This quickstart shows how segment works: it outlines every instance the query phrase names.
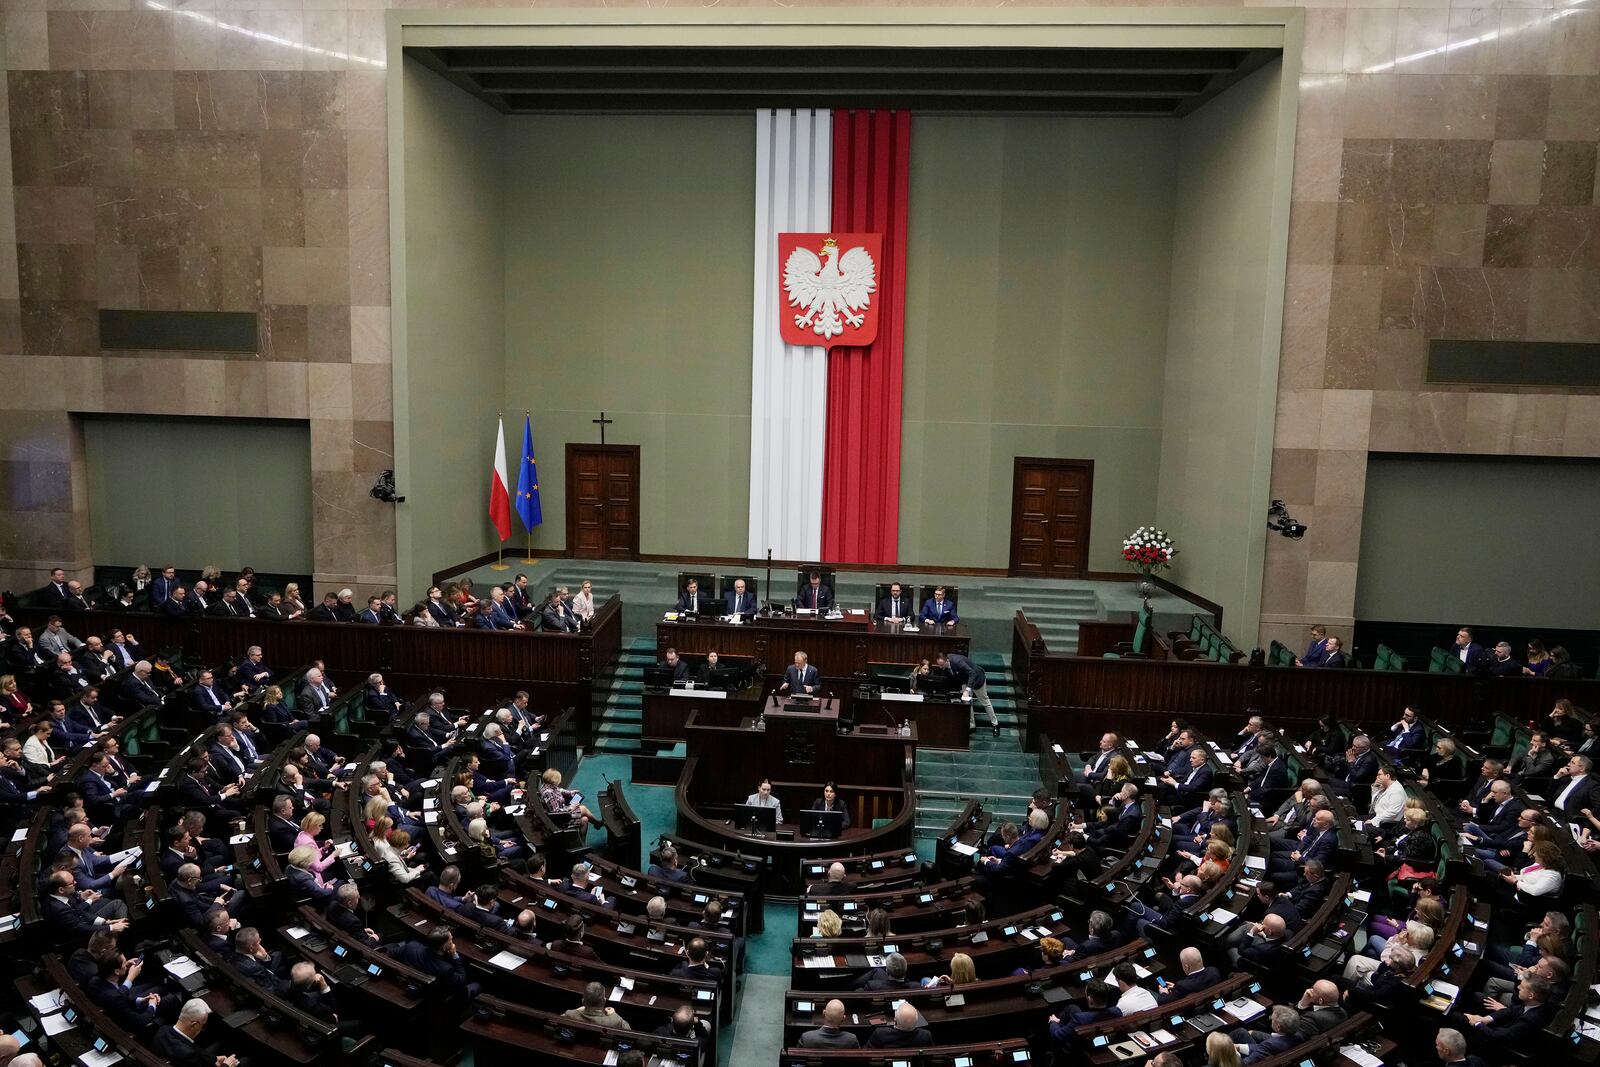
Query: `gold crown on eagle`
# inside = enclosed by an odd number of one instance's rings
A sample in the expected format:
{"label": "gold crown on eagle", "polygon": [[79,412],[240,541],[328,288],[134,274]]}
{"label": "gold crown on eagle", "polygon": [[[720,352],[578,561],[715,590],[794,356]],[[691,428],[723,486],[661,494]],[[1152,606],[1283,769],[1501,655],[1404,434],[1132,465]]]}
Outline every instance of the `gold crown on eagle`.
{"label": "gold crown on eagle", "polygon": [[833,237],[830,236],[825,239],[822,245],[823,251],[827,251],[829,249],[837,248],[838,244],[837,240]]}

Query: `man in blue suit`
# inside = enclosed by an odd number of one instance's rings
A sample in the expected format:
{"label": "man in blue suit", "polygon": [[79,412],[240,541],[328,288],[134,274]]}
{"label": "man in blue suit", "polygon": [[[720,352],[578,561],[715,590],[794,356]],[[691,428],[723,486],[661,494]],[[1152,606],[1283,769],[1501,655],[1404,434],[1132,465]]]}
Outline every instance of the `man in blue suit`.
{"label": "man in blue suit", "polygon": [[1426,747],[1427,741],[1425,727],[1419,722],[1417,709],[1409,705],[1404,708],[1400,720],[1393,724],[1389,731],[1389,736],[1383,747],[1387,750],[1398,755],[1422,750]]}
{"label": "man in blue suit", "polygon": [[1311,667],[1319,667],[1323,665],[1327,655],[1327,643],[1325,627],[1321,624],[1311,626],[1311,640],[1306,653],[1295,660],[1296,666]]}
{"label": "man in blue suit", "polygon": [[833,591],[827,586],[822,584],[820,573],[814,571],[809,574],[807,582],[800,590],[795,599],[796,608],[816,610],[827,610],[834,606]]}
{"label": "man in blue suit", "polygon": [[1083,1008],[1069,1007],[1063,1015],[1049,1015],[1049,1033],[1053,1045],[1059,1053],[1069,1056],[1079,1051],[1078,1028],[1103,1021],[1120,1017],[1121,1011],[1113,1004],[1117,998],[1117,990],[1103,981],[1090,981],[1085,989],[1085,1004]]}
{"label": "man in blue suit", "polygon": [[986,711],[989,726],[996,737],[1000,734],[997,716],[991,698],[988,693],[986,675],[982,668],[965,655],[954,652],[938,656],[936,665],[948,671],[953,681],[962,687],[962,698],[968,702],[969,716],[969,733],[975,729],[975,714],[980,704]]}
{"label": "man in blue suit", "polygon": [[1271,1008],[1269,1016],[1271,1032],[1265,1033],[1237,1028],[1230,1035],[1237,1044],[1246,1045],[1247,1051],[1242,1062],[1246,1064],[1256,1063],[1299,1045],[1301,1038],[1296,1032],[1299,1025],[1299,1013],[1291,1006],[1280,1004]]}
{"label": "man in blue suit", "polygon": [[1237,821],[1231,813],[1229,795],[1225,789],[1213,788],[1202,806],[1184,813],[1175,820],[1173,828],[1176,844],[1195,849],[1203,849],[1210,836],[1213,826],[1219,823],[1228,826],[1230,830],[1237,831]]}
{"label": "man in blue suit", "polygon": [[809,664],[807,654],[798,650],[794,655],[794,663],[786,671],[784,682],[779,686],[779,691],[797,695],[813,694],[820,684],[820,677],[817,669]]}
{"label": "man in blue suit", "polygon": [[69,828],[65,851],[72,853],[74,860],[73,872],[78,888],[92,890],[104,894],[114,889],[116,881],[132,866],[132,860],[124,860],[115,864],[92,847],[92,829],[86,824],[78,823]]}
{"label": "man in blue suit", "polygon": [[374,625],[381,624],[383,618],[381,596],[369,596],[366,609],[358,614],[355,621],[365,624]]}
{"label": "man in blue suit", "polygon": [[1337,777],[1326,783],[1332,791],[1341,795],[1349,796],[1353,787],[1371,784],[1377,773],[1379,762],[1376,756],[1371,750],[1371,741],[1365,734],[1354,736],[1343,758],[1335,762],[1333,769]]}
{"label": "man in blue suit", "polygon": [[443,628],[450,628],[459,627],[464,624],[458,619],[454,610],[444,601],[442,591],[436,586],[431,586],[428,591],[427,596],[426,609],[429,615]]}
{"label": "man in blue suit", "polygon": [[171,597],[174,589],[180,584],[176,576],[175,568],[171,566],[163,567],[161,575],[153,579],[148,587],[149,595],[149,605],[152,610],[157,608]]}
{"label": "man in blue suit", "polygon": [[195,708],[220,718],[232,708],[230,696],[216,685],[213,672],[209,670],[203,670],[199,674],[191,692],[191,702]]}
{"label": "man in blue suit", "polygon": [[743,578],[735,580],[733,588],[725,597],[726,614],[733,615],[747,615],[754,614],[757,608],[755,595],[747,591],[745,582]]}
{"label": "man in blue suit", "polygon": [[79,748],[93,740],[93,734],[85,729],[80,723],[68,718],[65,703],[58,699],[52,699],[49,703],[49,716],[52,732],[48,742],[59,754]]}
{"label": "man in blue suit", "polygon": [[490,616],[495,622],[494,628],[502,630],[520,630],[525,628],[523,623],[518,619],[515,611],[505,594],[504,590],[497,586],[490,586]]}
{"label": "man in blue suit", "polygon": [[1266,757],[1266,761],[1259,775],[1247,787],[1247,794],[1253,802],[1261,803],[1262,798],[1267,797],[1277,791],[1289,788],[1290,784],[1287,765],[1281,750],[1275,742],[1270,742],[1262,750]]}
{"label": "man in blue suit", "polygon": [[1130,783],[1120,789],[1115,801],[1117,813],[1113,821],[1086,827],[1085,832],[1090,842],[1097,847],[1123,847],[1132,841],[1139,831],[1143,817],[1136,784]]}
{"label": "man in blue suit", "polygon": [[[1027,829],[1015,837],[1009,845],[1001,844],[991,846],[990,855],[981,858],[984,865],[990,871],[1007,872],[1014,868],[1024,855],[1041,841],[1050,824],[1049,814],[1039,809],[1035,809],[1029,813]],[[1008,822],[1002,829],[1002,837],[1006,836],[1006,827],[1010,827],[1012,834],[1017,834],[1017,828]]]}
{"label": "man in blue suit", "polygon": [[1269,874],[1273,878],[1285,883],[1295,878],[1297,867],[1312,859],[1318,860],[1325,867],[1330,866],[1338,845],[1338,837],[1334,815],[1331,809],[1321,809],[1314,815],[1310,826],[1301,833],[1299,847],[1287,853],[1274,853],[1269,860]]}
{"label": "man in blue suit", "polygon": [[942,586],[936,586],[933,597],[925,602],[922,608],[921,617],[923,623],[933,625],[954,625],[960,621],[954,603],[946,599],[946,589]]}

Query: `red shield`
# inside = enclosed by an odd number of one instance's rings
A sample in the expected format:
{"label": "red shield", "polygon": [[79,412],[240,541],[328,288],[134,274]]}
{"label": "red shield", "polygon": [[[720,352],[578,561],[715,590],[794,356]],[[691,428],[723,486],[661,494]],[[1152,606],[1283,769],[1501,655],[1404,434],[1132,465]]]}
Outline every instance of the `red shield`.
{"label": "red shield", "polygon": [[780,335],[785,343],[808,346],[868,346],[877,338],[883,262],[881,233],[779,233],[777,245],[778,291]]}

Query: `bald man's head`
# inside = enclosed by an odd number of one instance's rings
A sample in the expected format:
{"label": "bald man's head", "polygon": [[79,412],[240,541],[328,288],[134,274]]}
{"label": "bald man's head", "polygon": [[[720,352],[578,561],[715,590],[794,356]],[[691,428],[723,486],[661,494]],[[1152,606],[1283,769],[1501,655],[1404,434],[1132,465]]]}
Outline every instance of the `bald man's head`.
{"label": "bald man's head", "polygon": [[1340,990],[1334,982],[1325,979],[1316,981],[1311,988],[1316,1003],[1320,1005],[1330,1005],[1337,1004],[1340,998]]}
{"label": "bald man's head", "polygon": [[846,1018],[846,1012],[844,1004],[839,999],[834,999],[827,1002],[824,1008],[823,1015],[824,1025],[836,1028],[842,1026]]}
{"label": "bald man's head", "polygon": [[895,1028],[904,1031],[911,1031],[916,1030],[919,1018],[917,1008],[907,1000],[903,1000],[895,1012]]}
{"label": "bald man's head", "polygon": [[1194,947],[1185,947],[1180,953],[1180,964],[1184,974],[1193,974],[1204,968],[1204,958],[1198,949]]}

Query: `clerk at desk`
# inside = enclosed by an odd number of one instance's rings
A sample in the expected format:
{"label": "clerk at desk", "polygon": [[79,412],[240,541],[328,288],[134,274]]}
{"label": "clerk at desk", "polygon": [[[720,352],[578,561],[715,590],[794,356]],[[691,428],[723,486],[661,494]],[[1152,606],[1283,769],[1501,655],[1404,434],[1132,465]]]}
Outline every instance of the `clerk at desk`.
{"label": "clerk at desk", "polygon": [[671,670],[673,682],[682,681],[688,678],[690,674],[690,669],[688,663],[680,658],[675,648],[669,648],[664,652],[664,667]]}
{"label": "clerk at desk", "polygon": [[795,599],[795,607],[803,609],[828,610],[834,606],[834,598],[832,590],[821,582],[820,572],[813,571],[809,574],[807,584],[801,588]]}
{"label": "clerk at desk", "polygon": [[802,651],[797,651],[794,656],[794,664],[786,669],[785,679],[779,688],[779,692],[801,695],[814,693],[820,681],[817,669],[809,665],[807,654]]}
{"label": "clerk at desk", "polygon": [[934,597],[924,602],[921,614],[922,621],[927,624],[953,625],[960,621],[953,603],[946,599],[945,587],[939,586],[934,588]]}
{"label": "clerk at desk", "polygon": [[812,811],[838,811],[842,814],[841,832],[849,829],[851,824],[848,811],[838,794],[835,784],[830,781],[824,784],[822,795],[816,798],[807,810]]}
{"label": "clerk at desk", "polygon": [[707,653],[705,659],[698,669],[693,672],[694,680],[698,685],[709,685],[712,680],[712,676],[719,666],[719,654],[714,650]]}
{"label": "clerk at desk", "polygon": [[699,592],[697,580],[692,578],[686,582],[684,593],[680,596],[675,609],[680,613],[698,614],[711,608],[713,602],[710,597]]}
{"label": "clerk at desk", "polygon": [[770,807],[776,809],[775,816],[776,821],[781,824],[784,820],[780,801],[772,792],[771,780],[763,778],[758,785],[758,790],[748,796],[745,802],[746,806]]}

